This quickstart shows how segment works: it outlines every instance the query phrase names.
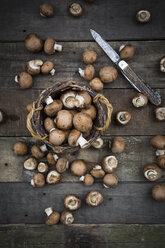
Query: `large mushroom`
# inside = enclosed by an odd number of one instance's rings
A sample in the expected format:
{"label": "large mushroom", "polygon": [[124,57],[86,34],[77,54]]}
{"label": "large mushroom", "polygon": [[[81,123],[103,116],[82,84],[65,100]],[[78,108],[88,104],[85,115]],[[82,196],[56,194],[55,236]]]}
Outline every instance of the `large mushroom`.
{"label": "large mushroom", "polygon": [[65,109],[58,111],[56,118],[56,124],[59,129],[64,130],[69,130],[72,126],[73,115],[67,110],[63,110]]}
{"label": "large mushroom", "polygon": [[46,101],[46,105],[44,109],[45,114],[49,116],[50,117],[54,117],[57,113],[57,112],[61,110],[63,105],[61,101],[62,100],[56,99],[58,100],[53,100],[53,99],[50,95],[47,99],[46,97],[45,103]]}
{"label": "large mushroom", "polygon": [[104,157],[103,158],[101,163],[103,170],[107,173],[111,173],[115,171],[118,165],[118,161],[116,157],[114,156],[109,155]]}
{"label": "large mushroom", "polygon": [[20,88],[25,89],[31,88],[33,84],[33,80],[31,75],[29,73],[25,72],[23,72],[19,73],[19,74],[15,76],[15,82],[19,84]]}
{"label": "large mushroom", "polygon": [[102,68],[101,68],[99,72],[99,74],[100,78],[103,83],[111,83],[115,81],[118,75],[117,71],[114,67],[110,66],[106,66]]}
{"label": "large mushroom", "polygon": [[82,160],[78,159],[80,160],[74,160],[71,164],[71,165],[70,169],[72,174],[76,176],[82,176],[86,173],[87,169],[86,163]]}
{"label": "large mushroom", "polygon": [[43,46],[43,41],[35,34],[31,33],[26,37],[25,42],[25,46],[27,49],[28,50],[32,52],[38,52],[42,50]]}
{"label": "large mushroom", "polygon": [[75,102],[76,92],[71,90],[67,90],[69,91],[65,91],[61,96],[60,99],[65,107],[69,109],[73,109],[75,106]]}
{"label": "large mushroom", "polygon": [[62,144],[65,140],[66,139],[65,132],[61,130],[57,129],[53,130],[52,130],[49,135],[49,142],[56,146],[58,146]]}
{"label": "large mushroom", "polygon": [[48,38],[47,40],[46,38],[44,45],[44,49],[45,53],[51,55],[55,53],[57,51],[61,52],[62,50],[62,45],[58,44],[54,38]]}
{"label": "large mushroom", "polygon": [[86,196],[86,203],[90,206],[95,207],[99,205],[103,202],[103,196],[101,192],[97,190],[93,190],[89,192]]}
{"label": "large mushroom", "polygon": [[33,76],[39,74],[41,70],[41,66],[43,65],[43,61],[39,59],[35,59],[35,60],[28,61],[26,65],[26,70],[29,74]]}
{"label": "large mushroom", "polygon": [[69,194],[65,196],[64,200],[64,204],[65,208],[69,209],[70,211],[74,211],[80,208],[81,206],[81,201],[79,197],[73,194]]}
{"label": "large mushroom", "polygon": [[82,112],[75,114],[73,118],[73,124],[75,128],[76,129],[81,132],[86,132],[92,129],[93,123],[91,118],[88,114],[84,113],[80,113]]}

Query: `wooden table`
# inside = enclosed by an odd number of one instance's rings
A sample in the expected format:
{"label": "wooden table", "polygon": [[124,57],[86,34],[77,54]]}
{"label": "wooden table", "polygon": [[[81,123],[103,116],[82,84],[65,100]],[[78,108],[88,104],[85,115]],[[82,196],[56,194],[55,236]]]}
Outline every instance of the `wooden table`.
{"label": "wooden table", "polygon": [[[49,0],[55,6],[55,14],[53,18],[48,19],[40,17],[39,12],[40,1],[16,0],[1,0],[0,16],[0,106],[8,116],[6,123],[0,125],[0,239],[0,248],[23,248],[94,247],[151,247],[165,247],[165,203],[156,203],[151,196],[151,188],[155,183],[147,182],[143,176],[142,169],[146,164],[155,162],[154,150],[150,145],[150,140],[153,135],[164,134],[164,124],[156,121],[153,114],[154,106],[150,104],[146,107],[141,109],[135,109],[130,101],[136,92],[120,73],[114,84],[105,85],[103,93],[114,106],[114,113],[112,119],[112,123],[104,136],[105,142],[104,149],[96,150],[91,148],[69,156],[70,161],[76,158],[88,159],[99,162],[104,155],[111,154],[107,144],[114,136],[120,135],[125,138],[127,146],[124,152],[116,157],[119,159],[119,167],[116,173],[120,181],[118,187],[111,189],[105,189],[100,182],[96,182],[90,189],[84,186],[74,177],[67,172],[61,183],[55,186],[46,186],[40,189],[31,187],[29,182],[32,176],[31,172],[23,170],[24,157],[18,157],[13,154],[12,148],[15,141],[25,141],[30,145],[35,142],[26,129],[26,105],[37,98],[41,90],[59,81],[73,80],[82,81],[77,72],[78,67],[83,67],[82,58],[83,51],[88,48],[96,50],[99,56],[95,65],[97,73],[103,65],[113,65],[92,39],[88,28],[96,29],[117,51],[121,44],[125,44],[128,40],[135,46],[136,52],[134,57],[130,62],[131,66],[155,88],[161,93],[163,105],[165,101],[165,75],[159,71],[159,62],[165,51],[165,21],[164,16],[165,4],[163,0],[143,1],[127,0],[123,1],[117,0],[97,0],[92,5],[81,1],[84,8],[84,13],[82,17],[77,19],[70,16],[67,11],[68,6],[72,1]],[[65,194],[74,193],[84,199],[86,194],[91,189],[98,189],[102,191],[104,196],[104,203],[99,207],[93,209],[85,205],[84,200],[81,209],[74,213],[75,223],[70,226],[58,225],[51,227],[44,225],[45,217],[44,208],[51,206],[61,212],[64,208],[62,202]],[[25,62],[36,58],[54,61],[57,74],[53,77],[40,75],[34,78],[34,87],[29,90],[21,90],[14,81],[14,76],[18,73],[25,70]],[[38,54],[32,54],[25,49],[23,41],[30,32],[36,33],[43,39],[54,36],[63,46],[63,52],[49,57],[42,52]],[[115,124],[114,117],[115,113],[122,109],[127,109],[132,115],[132,119],[129,125],[125,127],[120,127]],[[145,25],[138,25],[135,20],[135,14],[140,8],[148,9],[152,14],[152,21]],[[158,182],[164,182],[164,175]]]}

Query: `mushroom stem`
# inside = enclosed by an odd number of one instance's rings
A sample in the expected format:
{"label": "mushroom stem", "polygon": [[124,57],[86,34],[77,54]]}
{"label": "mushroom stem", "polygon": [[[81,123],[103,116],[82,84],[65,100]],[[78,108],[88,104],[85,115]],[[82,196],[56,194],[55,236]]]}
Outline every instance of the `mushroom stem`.
{"label": "mushroom stem", "polygon": [[53,98],[50,96],[46,98],[45,101],[47,105],[51,104],[53,102]]}
{"label": "mushroom stem", "polygon": [[85,178],[85,176],[82,176],[78,179],[83,182]]}
{"label": "mushroom stem", "polygon": [[119,53],[125,46],[123,43],[119,48]]}
{"label": "mushroom stem", "polygon": [[40,11],[40,15],[43,17],[47,17],[44,15],[43,15]]}
{"label": "mushroom stem", "polygon": [[62,51],[62,45],[55,43],[54,48],[54,50],[56,50],[60,52]]}
{"label": "mushroom stem", "polygon": [[31,179],[31,182],[30,182],[33,187],[35,187],[35,184],[33,179]]}
{"label": "mushroom stem", "polygon": [[53,77],[55,73],[55,69],[52,69],[50,72],[50,73]]}
{"label": "mushroom stem", "polygon": [[79,71],[80,76],[84,78],[84,70],[80,68],[79,67],[78,73]]}
{"label": "mushroom stem", "polygon": [[16,75],[15,78],[15,82],[18,83],[18,75]]}
{"label": "mushroom stem", "polygon": [[57,154],[53,154],[53,157],[56,162],[59,158]]}
{"label": "mushroom stem", "polygon": [[107,186],[108,185],[103,184],[104,187],[107,188],[111,188]]}
{"label": "mushroom stem", "polygon": [[49,207],[45,209],[45,214],[46,212],[47,216],[50,216],[53,212],[53,211],[52,207]]}
{"label": "mushroom stem", "polygon": [[49,132],[53,132],[51,131],[56,130],[56,128],[52,128]]}
{"label": "mushroom stem", "polygon": [[81,135],[83,134],[81,134],[76,143],[76,146],[80,145],[81,148],[84,148],[88,146],[88,141]]}
{"label": "mushroom stem", "polygon": [[160,156],[165,154],[165,150],[161,150],[159,149],[157,150],[156,151],[156,156]]}
{"label": "mushroom stem", "polygon": [[45,144],[41,146],[40,145],[40,149],[42,152],[46,152],[48,150],[46,145]]}

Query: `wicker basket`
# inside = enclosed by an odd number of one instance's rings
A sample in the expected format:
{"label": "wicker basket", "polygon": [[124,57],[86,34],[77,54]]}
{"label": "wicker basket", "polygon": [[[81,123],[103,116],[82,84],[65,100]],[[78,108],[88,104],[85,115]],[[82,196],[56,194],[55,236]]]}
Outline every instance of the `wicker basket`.
{"label": "wicker basket", "polygon": [[[42,91],[38,99],[33,103],[33,107],[27,118],[27,127],[30,132],[32,136],[41,141],[51,148],[52,148],[54,152],[59,153],[70,152],[77,152],[80,148],[79,146],[75,147],[72,147],[67,144],[64,144],[60,146],[55,146],[49,142],[48,138],[48,134],[44,128],[44,124],[43,126],[45,116],[44,109],[45,103],[45,99],[50,95],[53,99],[57,99],[64,91],[68,90],[81,91],[85,91],[91,96],[93,100],[93,104],[94,104],[97,110],[97,114],[96,118],[94,122],[94,127],[91,132],[90,136],[86,137],[90,146],[92,142],[96,140],[99,136],[105,132],[109,125],[111,120],[111,116],[113,109],[112,105],[109,102],[102,94],[98,94],[89,87],[81,83],[82,84],[72,81],[62,83],[60,82]],[[104,104],[108,110],[105,112]]]}

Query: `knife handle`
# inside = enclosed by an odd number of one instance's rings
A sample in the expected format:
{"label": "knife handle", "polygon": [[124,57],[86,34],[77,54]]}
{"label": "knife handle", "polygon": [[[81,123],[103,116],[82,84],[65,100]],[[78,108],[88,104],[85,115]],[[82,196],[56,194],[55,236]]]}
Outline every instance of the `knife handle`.
{"label": "knife handle", "polygon": [[161,98],[158,92],[154,91],[149,84],[148,84],[134,72],[130,66],[123,60],[121,60],[118,64],[119,67],[122,73],[137,90],[141,92],[149,98],[150,102],[151,102],[155,105],[160,105],[161,103]]}

